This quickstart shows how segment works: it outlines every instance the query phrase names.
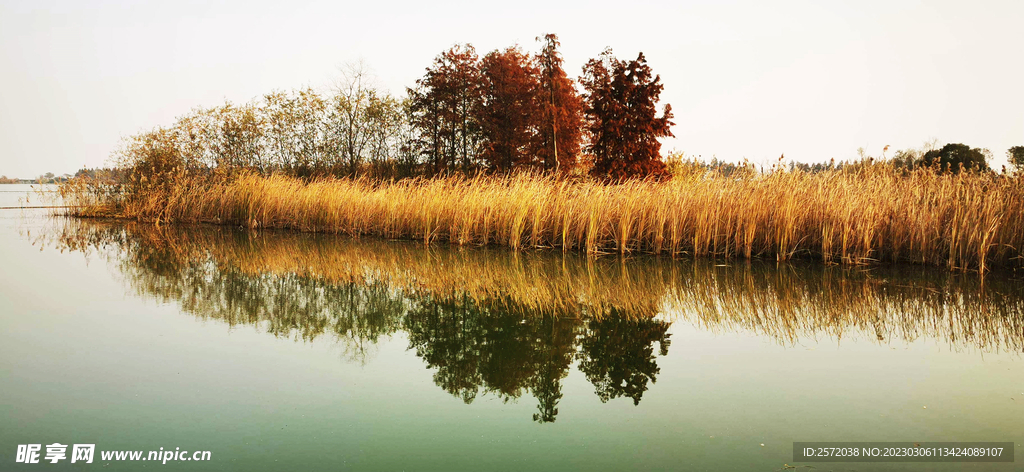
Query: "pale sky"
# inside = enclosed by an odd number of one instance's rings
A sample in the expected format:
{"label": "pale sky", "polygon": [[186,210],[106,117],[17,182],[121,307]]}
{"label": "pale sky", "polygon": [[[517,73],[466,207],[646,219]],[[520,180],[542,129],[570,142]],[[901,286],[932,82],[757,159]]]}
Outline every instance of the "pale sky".
{"label": "pale sky", "polygon": [[534,38],[552,31],[560,36],[568,74],[578,76],[582,65],[609,45],[621,59],[633,59],[640,50],[666,86],[661,101],[673,104],[676,137],[663,146],[707,159],[771,161],[784,152],[788,160],[819,162],[854,158],[858,147],[878,156],[886,144],[896,149],[921,146],[925,141],[959,142],[992,150],[995,168],[1005,162],[1005,149],[1024,142],[1024,1],[981,2],[825,1],[789,2],[686,2],[522,1],[492,5],[481,2],[367,1],[358,2],[170,1],[165,2],[0,0],[0,174],[28,178],[47,172],[60,174],[103,165],[122,137],[172,122],[193,108],[248,101],[273,90],[328,86],[344,64],[363,59],[392,93],[401,94],[420,77],[436,55],[456,43],[471,42],[481,54],[517,43],[533,52],[539,48]]}

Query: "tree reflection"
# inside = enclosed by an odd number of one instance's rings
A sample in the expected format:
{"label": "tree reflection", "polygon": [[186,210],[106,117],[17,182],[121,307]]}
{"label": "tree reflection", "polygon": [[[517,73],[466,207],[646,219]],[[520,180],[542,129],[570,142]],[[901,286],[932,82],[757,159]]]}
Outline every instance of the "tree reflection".
{"label": "tree reflection", "polygon": [[103,227],[107,237],[90,236],[91,241],[115,242],[120,252],[115,260],[131,286],[140,294],[180,304],[183,310],[204,319],[220,319],[231,325],[255,325],[276,336],[290,336],[307,341],[329,334],[341,342],[350,358],[363,362],[379,339],[403,329],[408,334],[410,346],[434,373],[433,380],[442,389],[469,404],[480,395],[493,394],[507,402],[531,394],[538,402],[533,419],[541,424],[555,421],[562,396],[562,382],[575,361],[597,387],[602,401],[624,395],[638,402],[658,371],[652,343],[659,342],[661,355],[667,354],[668,323],[652,320],[649,305],[643,305],[647,314],[640,316],[610,306],[601,316],[588,315],[588,310],[545,312],[517,297],[442,296],[393,286],[381,277],[328,278],[316,275],[317,267],[307,266],[306,270],[254,270],[215,255],[218,250],[232,255],[261,249],[243,233],[229,231],[217,236],[214,248],[169,233],[146,231],[133,232],[117,226]]}
{"label": "tree reflection", "polygon": [[631,398],[636,406],[648,388],[648,382],[655,383],[657,375],[660,371],[655,360],[654,351],[654,342],[659,343],[659,354],[663,356],[667,355],[670,342],[668,333],[669,323],[654,319],[629,319],[615,316],[589,321],[587,332],[581,343],[580,360],[580,369],[594,386],[598,395],[602,402],[622,396]]}
{"label": "tree reflection", "polygon": [[1021,351],[1024,347],[1024,301],[1019,280],[990,278],[985,281],[918,268],[859,271],[816,265],[776,265],[747,263],[723,268],[709,261],[633,260],[576,258],[568,255],[518,254],[505,251],[441,250],[414,245],[295,233],[255,233],[220,227],[162,227],[68,220],[40,239],[61,248],[108,257],[131,288],[142,296],[179,304],[186,313],[232,325],[251,325],[276,336],[308,341],[323,337],[335,338],[351,359],[365,363],[380,340],[403,330],[408,336],[410,349],[423,359],[438,387],[467,403],[489,393],[508,402],[530,394],[538,401],[533,419],[541,424],[556,421],[564,380],[574,362],[603,402],[625,396],[637,406],[660,372],[656,357],[668,354],[670,321],[684,320],[706,330],[749,330],[786,344],[803,336],[864,334],[880,343],[925,336],[947,340],[953,347]]}
{"label": "tree reflection", "polygon": [[409,312],[404,319],[404,329],[409,335],[411,348],[435,371],[434,383],[469,404],[482,393],[491,393],[507,401],[531,392],[538,402],[534,420],[542,423],[556,421],[563,382],[574,359],[580,361],[580,369],[597,388],[597,393],[603,402],[621,396],[629,397],[638,405],[649,383],[654,383],[659,369],[655,360],[654,342],[659,343],[659,355],[667,355],[669,345],[668,322],[651,319],[634,319],[614,313],[599,320],[548,316],[530,316],[494,306],[481,306],[468,297],[458,301],[430,301]]}

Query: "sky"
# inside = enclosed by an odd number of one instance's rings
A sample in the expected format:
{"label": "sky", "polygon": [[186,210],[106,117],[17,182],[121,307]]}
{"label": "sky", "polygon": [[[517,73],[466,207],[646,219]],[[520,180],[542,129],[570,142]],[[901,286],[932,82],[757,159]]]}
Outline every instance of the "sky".
{"label": "sky", "polygon": [[302,1],[0,1],[0,174],[28,179],[50,171],[58,175],[105,164],[124,137],[171,123],[194,108],[249,101],[273,90],[330,87],[346,65],[361,60],[377,75],[380,86],[399,96],[421,76],[436,55],[457,43],[472,43],[480,53],[517,44],[532,52],[540,48],[535,38],[549,32],[559,35],[568,74],[578,76],[583,64],[609,46],[623,60],[642,52],[665,86],[661,102],[673,105],[675,138],[665,139],[663,149],[709,160],[773,162],[783,153],[787,161],[822,162],[856,158],[859,147],[872,156],[891,155],[895,149],[920,148],[926,141],[957,142],[992,150],[994,167],[1003,165],[1007,148],[1024,143],[1024,1],[993,2],[819,1],[652,2],[558,1],[483,2],[401,1],[324,2]]}

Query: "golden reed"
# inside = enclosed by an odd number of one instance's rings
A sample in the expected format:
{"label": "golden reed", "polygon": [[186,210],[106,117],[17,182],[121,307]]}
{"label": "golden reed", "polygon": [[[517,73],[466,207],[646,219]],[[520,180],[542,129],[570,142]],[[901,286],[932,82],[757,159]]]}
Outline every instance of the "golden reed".
{"label": "golden reed", "polygon": [[308,181],[285,176],[242,173],[229,178],[178,178],[129,193],[96,193],[80,182],[65,185],[64,196],[69,205],[83,205],[70,211],[77,216],[109,216],[155,222],[198,222],[412,240],[468,245],[502,245],[513,249],[548,248],[597,254],[610,252],[787,260],[796,257],[813,257],[829,263],[853,265],[884,261],[942,265],[954,270],[984,270],[994,266],[1021,267],[1024,242],[1024,177],[972,172],[938,173],[925,169],[902,174],[884,163],[816,173],[779,171],[735,177],[704,171],[694,166],[666,182],[634,181],[618,184],[565,180],[533,175],[470,178],[456,177],[383,182],[358,179],[324,179]]}

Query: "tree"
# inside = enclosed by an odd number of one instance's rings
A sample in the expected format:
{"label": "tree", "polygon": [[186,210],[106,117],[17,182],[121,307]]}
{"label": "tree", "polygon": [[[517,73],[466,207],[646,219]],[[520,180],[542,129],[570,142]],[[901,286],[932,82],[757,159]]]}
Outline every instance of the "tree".
{"label": "tree", "polygon": [[419,130],[420,136],[417,145],[434,174],[457,169],[469,173],[475,166],[481,137],[478,124],[472,112],[479,107],[480,96],[479,61],[474,48],[468,44],[455,46],[436,57],[432,67],[428,68],[425,76],[417,81],[416,88],[407,90],[411,101],[412,124]]}
{"label": "tree", "polygon": [[404,104],[385,92],[381,93],[371,89],[367,105],[364,109],[361,118],[366,126],[367,142],[367,156],[371,170],[371,174],[377,178],[384,178],[398,175],[399,160],[402,153],[403,130],[405,122]]}
{"label": "tree", "polygon": [[216,164],[223,168],[244,168],[255,169],[261,172],[266,171],[260,145],[262,138],[261,123],[259,113],[253,105],[234,106],[229,103],[212,111],[219,126],[213,148],[216,153]]}
{"label": "tree", "polygon": [[476,114],[483,139],[480,158],[491,171],[508,172],[514,168],[532,165],[535,159],[533,144],[538,140],[536,122],[540,112],[539,96],[540,91],[539,70],[531,62],[529,57],[516,47],[511,47],[503,51],[494,51],[486,55],[481,62],[481,98]]}
{"label": "tree", "polygon": [[534,57],[539,69],[541,96],[539,97],[544,103],[541,107],[540,122],[538,128],[538,137],[534,154],[545,170],[553,170],[563,173],[569,173],[577,166],[581,147],[584,104],[576,89],[572,80],[568,78],[562,66],[563,60],[558,50],[560,44],[555,34],[548,34],[538,40],[543,42],[543,49]]}
{"label": "tree", "polygon": [[329,123],[328,134],[339,160],[336,164],[345,166],[348,174],[353,175],[365,172],[364,164],[369,164],[371,173],[379,177],[387,173],[388,162],[393,155],[403,118],[401,103],[376,85],[376,78],[365,64],[361,61],[346,65],[342,70],[341,75],[334,88],[335,94],[329,99],[331,106],[327,118]]}
{"label": "tree", "polygon": [[958,172],[962,169],[974,169],[987,171],[990,170],[987,160],[989,152],[984,149],[972,148],[968,145],[956,143],[951,143],[943,146],[941,149],[928,151],[922,157],[922,164],[925,166],[939,166],[940,170],[948,170],[954,173]]}
{"label": "tree", "polygon": [[1015,146],[1008,149],[1006,154],[1010,163],[1015,167],[1018,172],[1024,171],[1024,146]]}
{"label": "tree", "polygon": [[660,156],[660,143],[658,138],[671,136],[672,117],[670,105],[666,104],[661,117],[657,116],[656,105],[663,88],[659,76],[653,75],[642,52],[635,60],[627,62],[616,59],[610,49],[606,49],[599,58],[590,60],[584,67],[581,82],[585,90],[584,96],[590,142],[587,149],[594,157],[594,165],[591,172],[594,176],[614,180],[641,177],[663,177],[668,175],[666,167]]}
{"label": "tree", "polygon": [[580,343],[580,360],[579,369],[596,388],[595,392],[603,403],[621,396],[630,397],[637,406],[648,388],[648,383],[655,384],[657,375],[660,371],[655,358],[654,343],[658,343],[660,356],[667,356],[670,343],[669,323],[654,319],[633,319],[614,313],[610,316],[588,322],[586,331]]}
{"label": "tree", "polygon": [[364,149],[367,145],[369,130],[366,129],[366,120],[362,119],[364,111],[369,107],[375,91],[367,85],[372,80],[364,62],[347,64],[342,71],[341,78],[335,86],[336,94],[332,102],[334,115],[333,130],[342,159],[351,174],[355,174],[364,160]]}
{"label": "tree", "polygon": [[[265,95],[262,111],[264,118],[265,135],[268,141],[268,152],[273,156],[269,160],[276,167],[302,177],[309,177],[323,170],[319,168],[326,161],[334,161],[337,155],[337,140],[331,138],[329,122],[333,107],[312,89],[306,89],[293,93],[277,92]],[[215,151],[214,155],[220,155],[223,151]]]}

